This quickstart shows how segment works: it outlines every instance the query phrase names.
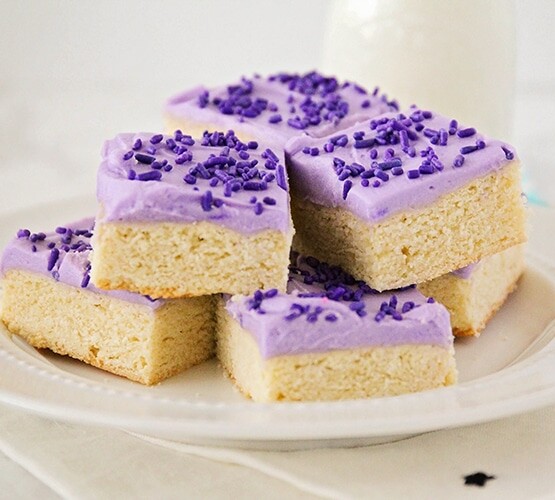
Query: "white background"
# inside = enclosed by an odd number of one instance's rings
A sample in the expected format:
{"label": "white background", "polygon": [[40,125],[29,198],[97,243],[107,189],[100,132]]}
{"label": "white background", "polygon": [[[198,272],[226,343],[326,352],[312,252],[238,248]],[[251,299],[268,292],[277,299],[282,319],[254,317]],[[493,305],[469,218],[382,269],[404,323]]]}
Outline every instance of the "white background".
{"label": "white background", "polygon": [[[321,66],[322,44],[330,2],[322,0],[160,1],[107,1],[3,0],[0,6],[0,209],[15,209],[54,198],[94,192],[94,178],[102,141],[121,131],[142,130],[154,131],[161,128],[161,109],[168,96],[192,85],[224,83],[256,71],[265,74],[280,70],[303,71]],[[552,25],[555,14],[555,3],[551,0],[517,0],[517,94],[514,141],[536,189],[544,199],[555,200],[555,167],[549,144],[555,142],[555,38]],[[469,1],[469,8],[479,8],[481,0]]]}

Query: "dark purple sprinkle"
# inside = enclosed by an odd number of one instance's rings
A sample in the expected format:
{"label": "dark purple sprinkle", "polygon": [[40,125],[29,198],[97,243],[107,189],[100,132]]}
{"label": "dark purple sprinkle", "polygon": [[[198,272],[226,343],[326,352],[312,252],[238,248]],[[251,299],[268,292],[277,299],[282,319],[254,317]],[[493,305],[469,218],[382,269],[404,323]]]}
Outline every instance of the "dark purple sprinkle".
{"label": "dark purple sprinkle", "polygon": [[67,232],[67,228],[63,227],[60,226],[55,229],[55,232],[58,234],[65,234]]}
{"label": "dark purple sprinkle", "polygon": [[276,181],[278,186],[284,190],[287,191],[287,187],[285,171],[283,166],[279,164],[276,173]]}
{"label": "dark purple sprinkle", "polygon": [[157,149],[153,146],[148,146],[150,147],[145,148],[145,152],[151,155],[157,154],[156,153]]}
{"label": "dark purple sprinkle", "polygon": [[374,318],[376,322],[380,322],[384,319],[386,315],[383,311],[379,311],[375,316]]}
{"label": "dark purple sprinkle", "polygon": [[134,143],[132,147],[133,150],[136,151],[140,150],[142,146],[142,140],[139,138],[137,138]]}
{"label": "dark purple sprinkle", "polygon": [[319,148],[315,147],[310,149],[310,155],[313,156],[318,156],[319,154]]}
{"label": "dark purple sprinkle", "polygon": [[274,198],[270,197],[264,197],[263,199],[263,203],[267,205],[276,205],[276,201]]}
{"label": "dark purple sprinkle", "polygon": [[415,126],[415,130],[418,132],[420,132],[425,128],[423,124],[421,123],[417,123]]}
{"label": "dark purple sprinkle", "polygon": [[306,146],[302,149],[303,154],[307,154],[306,155],[310,154],[310,150],[311,151],[310,147]]}
{"label": "dark purple sprinkle", "polygon": [[457,132],[457,136],[461,138],[464,138],[473,136],[476,132],[475,128],[469,127],[471,128],[468,128],[462,129]]}
{"label": "dark purple sprinkle", "polygon": [[343,185],[343,194],[342,194],[344,201],[347,197],[347,196],[353,185],[353,184],[351,180],[346,180]]}
{"label": "dark purple sprinkle", "polygon": [[361,103],[361,107],[363,108],[367,108],[370,107],[371,104],[369,100],[365,100]]}
{"label": "dark purple sprinkle", "polygon": [[448,133],[445,129],[441,128],[439,132],[439,145],[442,146],[446,146],[448,142]]}
{"label": "dark purple sprinkle", "polygon": [[167,172],[171,171],[173,168],[173,166],[169,164],[168,164],[163,167],[163,169],[166,173]]}
{"label": "dark purple sprinkle", "polygon": [[157,135],[153,135],[150,139],[150,143],[152,144],[156,144],[160,143],[163,139],[163,135],[161,134],[155,134]]}
{"label": "dark purple sprinkle", "polygon": [[373,160],[377,159],[378,153],[377,149],[371,149],[370,152],[370,158]]}
{"label": "dark purple sprinkle", "polygon": [[477,148],[480,149],[484,149],[486,146],[485,141],[481,140],[477,140],[476,143]]}
{"label": "dark purple sprinkle", "polygon": [[278,290],[274,288],[268,290],[264,293],[264,297],[267,298],[271,298],[275,297],[278,293]]}
{"label": "dark purple sprinkle", "polygon": [[211,191],[207,190],[201,197],[201,206],[204,211],[210,211],[212,207],[213,196],[212,195]]}
{"label": "dark purple sprinkle", "polygon": [[254,211],[256,215],[261,215],[264,210],[263,204],[259,202],[256,202],[254,206]]}
{"label": "dark purple sprinkle", "polygon": [[457,155],[454,160],[453,163],[453,167],[457,167],[455,168],[461,167],[464,163],[465,159],[463,155]]}
{"label": "dark purple sprinkle", "polygon": [[375,143],[375,139],[371,138],[368,139],[358,140],[355,141],[354,148],[356,149],[369,148],[373,147]]}
{"label": "dark purple sprinkle", "polygon": [[209,185],[212,187],[216,187],[218,185],[219,179],[215,177],[210,180]]}
{"label": "dark purple sprinkle", "polygon": [[50,253],[49,256],[47,264],[47,269],[48,271],[52,271],[59,257],[59,251],[57,248],[53,248]]}
{"label": "dark purple sprinkle", "polygon": [[393,167],[391,171],[391,172],[394,176],[398,176],[403,174],[404,172],[403,168],[401,167]]}
{"label": "dark purple sprinkle", "polygon": [[162,174],[160,171],[156,170],[152,170],[147,172],[142,173],[137,176],[137,179],[141,181],[158,181],[162,178]]}
{"label": "dark purple sprinkle", "polygon": [[470,146],[465,146],[460,149],[460,153],[464,155],[469,154],[478,150],[478,147],[474,145],[468,145]]}
{"label": "dark purple sprinkle", "polygon": [[220,199],[214,199],[213,204],[216,208],[219,208],[223,206],[224,205],[224,201]]}
{"label": "dark purple sprinkle", "polygon": [[33,234],[30,235],[29,240],[34,243],[34,242],[38,241],[38,239],[37,235],[33,233]]}
{"label": "dark purple sprinkle", "polygon": [[83,277],[82,281],[81,282],[81,286],[82,288],[86,288],[88,285],[90,281],[90,276],[87,272]]}
{"label": "dark purple sprinkle", "polygon": [[415,170],[409,170],[407,173],[407,177],[410,179],[415,179],[420,177],[420,173],[419,170],[413,169]]}
{"label": "dark purple sprinkle", "polygon": [[424,119],[431,119],[433,116],[431,112],[429,111],[422,111],[422,115]]}
{"label": "dark purple sprinkle", "polygon": [[190,174],[186,174],[183,178],[184,181],[188,184],[192,185],[196,183],[196,177]]}
{"label": "dark purple sprinkle", "polygon": [[325,315],[325,320],[330,322],[334,322],[338,319],[336,315],[332,313]]}
{"label": "dark purple sprinkle", "polygon": [[429,304],[431,304],[435,303],[435,299],[431,297],[430,296],[427,300],[428,305]]}
{"label": "dark purple sprinkle", "polygon": [[17,233],[17,238],[28,238],[30,235],[31,234],[29,230],[27,229],[19,229]]}
{"label": "dark purple sprinkle", "polygon": [[378,164],[379,167],[383,170],[389,170],[395,167],[399,167],[402,165],[402,161],[398,158],[393,158],[393,159]]}
{"label": "dark purple sprinkle", "polygon": [[135,153],[135,158],[139,163],[151,165],[155,160],[155,157],[147,155],[140,153]]}
{"label": "dark purple sprinkle", "polygon": [[419,168],[419,173],[425,175],[429,175],[433,174],[436,170],[434,166],[430,164],[425,164],[423,163]]}
{"label": "dark purple sprinkle", "polygon": [[37,236],[37,241],[42,241],[46,239],[46,234],[42,232],[38,232],[36,236]]}
{"label": "dark purple sprinkle", "polygon": [[370,183],[371,182],[367,179],[362,179],[361,181],[361,185],[364,187],[368,187]]}
{"label": "dark purple sprinkle", "polygon": [[387,182],[389,179],[389,175],[385,172],[381,170],[377,170],[375,173],[375,175],[376,177],[384,182]]}
{"label": "dark purple sprinkle", "polygon": [[505,154],[506,159],[509,160],[513,160],[514,158],[514,153],[504,146],[501,146],[501,147]]}
{"label": "dark purple sprinkle", "polygon": [[123,160],[126,161],[133,157],[134,153],[133,151],[127,151],[123,156]]}
{"label": "dark purple sprinkle", "polygon": [[335,147],[333,143],[329,142],[325,144],[324,147],[323,146],[325,152],[330,153],[334,151]]}
{"label": "dark purple sprinkle", "polygon": [[55,246],[55,242],[50,242],[47,244],[47,248],[50,249],[54,248]]}
{"label": "dark purple sprinkle", "polygon": [[281,114],[276,114],[269,117],[269,123],[275,124],[280,122],[282,121],[282,117]]}
{"label": "dark purple sprinkle", "polygon": [[408,301],[403,304],[401,311],[404,314],[408,312],[413,309],[415,305],[414,302],[410,301]]}
{"label": "dark purple sprinkle", "polygon": [[258,148],[258,142],[254,141],[249,141],[247,144],[248,149],[254,150]]}
{"label": "dark purple sprinkle", "polygon": [[31,248],[31,249],[34,254],[37,250],[37,249],[36,245],[33,244]]}
{"label": "dark purple sprinkle", "polygon": [[157,161],[155,161],[151,164],[151,168],[155,170],[159,170],[162,169],[163,166],[161,162]]}
{"label": "dark purple sprinkle", "polygon": [[368,179],[371,178],[375,176],[375,170],[373,169],[368,169],[370,170],[366,170],[359,175],[364,179]]}
{"label": "dark purple sprinkle", "polygon": [[373,180],[372,187],[377,188],[381,186],[381,182],[379,180],[375,180],[374,182]]}

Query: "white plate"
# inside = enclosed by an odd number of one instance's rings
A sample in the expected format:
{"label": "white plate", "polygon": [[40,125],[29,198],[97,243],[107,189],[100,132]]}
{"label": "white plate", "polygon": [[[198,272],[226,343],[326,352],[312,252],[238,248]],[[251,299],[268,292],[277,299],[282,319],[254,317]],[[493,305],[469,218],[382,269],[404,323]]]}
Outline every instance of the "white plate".
{"label": "white plate", "polygon": [[[537,209],[532,214],[533,227],[528,255],[528,268],[518,289],[488,326],[479,339],[465,339],[456,341],[456,356],[461,380],[457,386],[398,397],[340,402],[259,404],[245,400],[222,374],[214,360],[194,368],[155,387],[146,387],[106,373],[71,359],[34,349],[0,326],[0,401],[59,419],[88,424],[113,426],[148,435],[177,441],[257,448],[287,449],[316,446],[357,445],[388,441],[421,432],[482,422],[535,409],[555,402],[555,270],[553,263],[555,244],[550,237],[555,231],[555,211]],[[77,199],[0,216],[0,245],[4,245],[19,227],[43,230],[94,212],[94,200]]]}

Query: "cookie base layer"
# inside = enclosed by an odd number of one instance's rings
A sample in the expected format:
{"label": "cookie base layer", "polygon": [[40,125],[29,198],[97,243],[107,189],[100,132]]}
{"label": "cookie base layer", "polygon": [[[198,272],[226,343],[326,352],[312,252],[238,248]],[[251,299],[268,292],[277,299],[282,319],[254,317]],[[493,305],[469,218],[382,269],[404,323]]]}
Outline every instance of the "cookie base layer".
{"label": "cookie base layer", "polygon": [[293,247],[299,252],[339,266],[379,291],[388,290],[427,281],[465,266],[525,241],[525,211],[521,196],[519,164],[513,162],[502,170],[474,180],[462,188],[441,197],[434,203],[424,208],[396,214],[376,223],[369,223],[343,209],[321,206],[302,199],[292,183],[292,213],[296,231]]}
{"label": "cookie base layer", "polygon": [[67,355],[107,371],[147,385],[155,384],[186,369],[202,362],[214,355],[213,317],[210,297],[175,300],[154,309],[67,285],[46,277],[20,270],[10,270],[3,279],[3,300],[1,318],[10,332],[19,335],[35,348],[46,348],[63,355]]}
{"label": "cookie base layer", "polygon": [[267,359],[260,357],[257,343],[249,332],[241,327],[239,323],[229,316],[221,304],[217,314],[217,355],[224,369],[244,394],[258,402],[335,400],[390,396],[426,390],[450,385],[456,382],[457,376],[453,350],[433,345],[404,345],[400,346],[360,348],[350,350],[283,356]]}
{"label": "cookie base layer", "polygon": [[[205,131],[225,131],[231,127],[225,125],[213,123],[201,123],[193,121],[188,121],[184,119],[179,119],[167,114],[164,118],[164,128],[167,134],[172,134],[178,129],[195,138],[202,137]],[[261,134],[258,138],[252,134],[246,133],[238,120],[232,127],[236,134],[244,143],[253,140],[262,140],[265,144],[269,139]],[[226,120],[230,120],[227,116]]]}
{"label": "cookie base layer", "polygon": [[454,336],[478,336],[495,313],[503,304],[511,292],[516,288],[518,280],[524,270],[524,249],[521,244],[494,255],[483,259],[468,279],[463,279],[452,274],[448,274],[426,283],[419,284],[418,288],[423,294],[433,297],[449,310]]}
{"label": "cookie base layer", "polygon": [[136,292],[154,297],[172,298],[200,296],[218,293],[249,294],[258,289],[277,288],[284,291],[287,281],[290,245],[292,236],[278,231],[269,230],[251,235],[244,235],[224,227],[208,222],[202,221],[194,223],[97,223],[93,240],[91,279],[98,288],[115,290],[120,289]]}

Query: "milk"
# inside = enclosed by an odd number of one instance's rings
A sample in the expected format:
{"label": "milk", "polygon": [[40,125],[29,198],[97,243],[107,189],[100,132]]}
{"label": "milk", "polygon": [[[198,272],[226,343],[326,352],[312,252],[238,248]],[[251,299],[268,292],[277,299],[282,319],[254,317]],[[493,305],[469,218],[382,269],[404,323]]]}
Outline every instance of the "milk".
{"label": "milk", "polygon": [[324,47],[323,69],[372,88],[377,85],[391,97],[398,99],[402,108],[414,103],[457,119],[462,124],[473,126],[496,138],[509,139],[511,135],[515,84],[515,12],[513,3],[505,0],[337,0],[332,3]]}

